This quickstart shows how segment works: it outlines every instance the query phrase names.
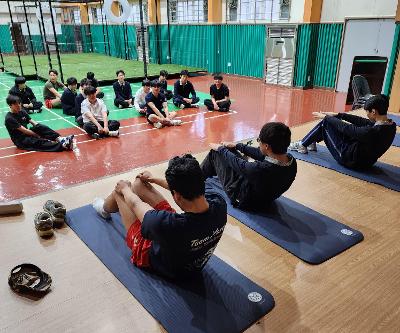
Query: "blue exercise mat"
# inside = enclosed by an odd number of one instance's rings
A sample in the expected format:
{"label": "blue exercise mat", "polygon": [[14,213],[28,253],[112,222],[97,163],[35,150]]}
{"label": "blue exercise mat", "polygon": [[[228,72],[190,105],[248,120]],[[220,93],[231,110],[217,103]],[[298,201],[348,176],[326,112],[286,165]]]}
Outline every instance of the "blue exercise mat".
{"label": "blue exercise mat", "polygon": [[269,312],[274,306],[274,299],[267,291],[256,284],[217,257],[213,255],[199,276],[186,282],[174,283],[155,275],[137,268],[130,262],[131,252],[125,242],[125,230],[120,220],[119,214],[112,214],[113,222],[108,222],[98,216],[94,209],[89,205],[67,212],[67,224],[74,230],[77,235],[144,307],[169,333],[178,332],[186,333],[191,332],[242,332]]}
{"label": "blue exercise mat", "polygon": [[368,182],[378,184],[395,191],[400,191],[400,167],[395,166],[380,162],[376,162],[370,169],[359,171],[347,168],[341,165],[333,158],[326,146],[318,145],[318,151],[316,152],[311,151],[307,154],[303,154],[293,151],[289,152],[297,159],[300,160],[321,166]]}
{"label": "blue exercise mat", "polygon": [[388,118],[393,120],[396,124],[398,126],[400,126],[400,116],[398,115],[388,114],[387,116]]}
{"label": "blue exercise mat", "polygon": [[314,264],[319,264],[335,256],[363,240],[362,233],[285,197],[281,197],[273,202],[264,212],[253,212],[240,210],[232,206],[229,199],[225,193],[221,184],[217,178],[209,178],[206,182],[207,186],[210,186],[224,197],[228,206],[228,214],[234,217],[241,222],[258,233],[286,250],[307,263]]}
{"label": "blue exercise mat", "polygon": [[394,140],[392,144],[393,146],[400,147],[400,134],[396,134]]}

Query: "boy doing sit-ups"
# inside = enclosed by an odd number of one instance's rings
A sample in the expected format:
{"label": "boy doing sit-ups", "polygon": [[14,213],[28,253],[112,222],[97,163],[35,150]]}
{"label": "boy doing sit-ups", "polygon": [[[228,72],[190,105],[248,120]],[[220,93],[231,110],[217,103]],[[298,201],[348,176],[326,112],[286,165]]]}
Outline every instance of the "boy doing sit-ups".
{"label": "boy doing sit-ups", "polygon": [[[147,171],[139,174],[132,184],[128,181],[119,180],[114,191],[104,200],[96,199],[93,206],[100,215],[105,218],[110,218],[110,213],[118,212],[127,231],[126,244],[132,251],[131,262],[139,267],[148,269],[166,277],[174,279],[182,279],[201,271],[213,253],[222,235],[227,220],[226,203],[221,196],[206,188],[203,175],[197,160],[192,155],[185,155],[181,157],[175,157],[170,160],[164,178],[157,178]],[[182,209],[184,213],[176,213],[175,211],[153,184],[164,188],[170,191],[176,204]]]}

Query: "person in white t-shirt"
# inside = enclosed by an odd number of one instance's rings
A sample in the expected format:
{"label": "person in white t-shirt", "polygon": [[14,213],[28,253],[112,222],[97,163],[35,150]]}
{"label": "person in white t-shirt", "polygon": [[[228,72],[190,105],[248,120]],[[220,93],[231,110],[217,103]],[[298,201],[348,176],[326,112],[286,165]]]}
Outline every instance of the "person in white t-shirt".
{"label": "person in white t-shirt", "polygon": [[108,120],[107,111],[106,105],[103,100],[96,97],[96,88],[91,86],[87,86],[84,90],[84,94],[88,97],[81,103],[81,109],[83,121],[83,127],[87,134],[96,139],[99,139],[108,136],[119,137],[119,131],[120,123],[115,120]]}
{"label": "person in white t-shirt", "polygon": [[151,84],[149,80],[146,79],[142,81],[142,88],[138,89],[135,95],[134,102],[135,109],[142,115],[146,115],[146,109],[147,111],[145,96],[150,92],[150,88]]}

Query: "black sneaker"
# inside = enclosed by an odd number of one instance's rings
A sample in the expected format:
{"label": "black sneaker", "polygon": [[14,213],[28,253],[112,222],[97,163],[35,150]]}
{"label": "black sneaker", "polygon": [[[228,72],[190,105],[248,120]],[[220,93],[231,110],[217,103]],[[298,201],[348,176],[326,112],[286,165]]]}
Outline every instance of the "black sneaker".
{"label": "black sneaker", "polygon": [[101,139],[101,136],[97,133],[93,133],[91,136],[92,138],[97,140]]}
{"label": "black sneaker", "polygon": [[50,237],[54,234],[53,227],[53,220],[51,216],[48,212],[41,212],[36,214],[34,220],[35,228],[37,232],[40,237]]}
{"label": "black sneaker", "polygon": [[35,265],[25,263],[12,268],[8,281],[10,288],[15,292],[21,293],[25,293],[34,292],[43,294],[47,292],[51,286],[52,280],[50,276]]}
{"label": "black sneaker", "polygon": [[43,207],[45,211],[51,215],[51,218],[55,227],[59,228],[60,227],[64,224],[65,220],[66,209],[64,205],[56,201],[51,200],[47,200]]}

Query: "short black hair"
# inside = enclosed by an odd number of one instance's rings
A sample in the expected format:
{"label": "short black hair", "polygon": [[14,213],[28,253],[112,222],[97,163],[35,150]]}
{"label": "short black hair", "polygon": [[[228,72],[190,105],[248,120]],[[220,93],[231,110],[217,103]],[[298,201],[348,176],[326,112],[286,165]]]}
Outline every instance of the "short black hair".
{"label": "short black hair", "polygon": [[54,69],[50,69],[48,73],[50,75],[51,73],[55,73],[54,74],[58,75],[58,71]]}
{"label": "short black hair", "polygon": [[223,76],[219,74],[214,74],[213,79],[216,80],[223,80]]}
{"label": "short black hair", "polygon": [[77,79],[75,77],[71,77],[69,78],[68,78],[66,82],[68,86],[69,85],[72,85],[77,84]]}
{"label": "short black hair", "polygon": [[386,115],[388,110],[389,104],[389,99],[386,95],[382,94],[378,94],[369,98],[365,103],[364,108],[366,110],[369,112],[372,112],[372,109],[376,110],[379,115]]}
{"label": "short black hair", "polygon": [[205,194],[205,185],[204,176],[198,161],[190,154],[184,154],[186,155],[174,157],[170,160],[165,174],[168,185],[171,192],[175,191],[182,195],[186,200],[192,200]]}
{"label": "short black hair", "polygon": [[93,80],[95,76],[96,75],[92,72],[87,72],[87,78],[91,80]]}
{"label": "short black hair", "polygon": [[91,80],[90,80],[87,78],[83,78],[80,82],[80,86],[89,85],[91,84]]}
{"label": "short black hair", "polygon": [[278,122],[271,122],[265,124],[262,128],[259,135],[259,139],[262,143],[267,144],[271,147],[273,153],[278,154],[282,154],[286,153],[291,140],[291,132],[288,126],[282,123]]}
{"label": "short black hair", "polygon": [[180,73],[181,76],[184,75],[188,76],[189,73],[188,70],[184,69],[186,70],[182,70]]}
{"label": "short black hair", "polygon": [[125,74],[125,72],[121,69],[120,69],[116,71],[116,75],[118,76],[121,72],[124,76]]}
{"label": "short black hair", "polygon": [[151,87],[161,87],[162,84],[157,80],[153,80],[152,82],[151,80]]}
{"label": "short black hair", "polygon": [[84,88],[84,94],[87,96],[91,95],[96,94],[96,90],[97,92],[96,88],[95,88],[92,86],[86,86],[88,87]]}
{"label": "short black hair", "polygon": [[142,86],[151,86],[151,84],[149,80],[147,79],[146,79],[142,81]]}
{"label": "short black hair", "polygon": [[26,78],[22,76],[18,77],[16,77],[15,80],[15,85],[22,84],[24,84],[26,82]]}
{"label": "short black hair", "polygon": [[14,104],[20,104],[21,102],[20,98],[18,96],[12,95],[8,95],[6,99],[6,103],[10,106]]}
{"label": "short black hair", "polygon": [[161,70],[159,75],[162,76],[164,76],[166,79],[168,76],[168,72],[165,70]]}

